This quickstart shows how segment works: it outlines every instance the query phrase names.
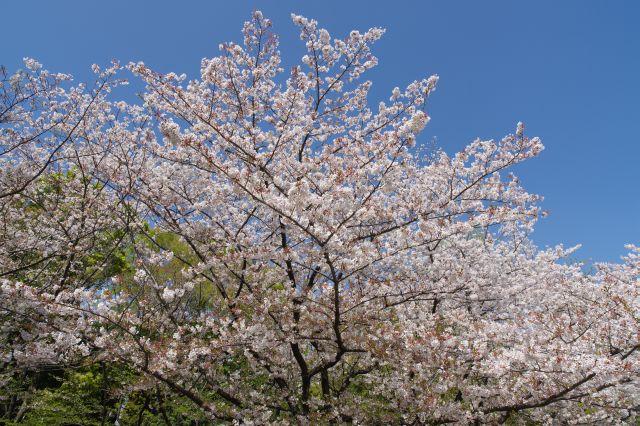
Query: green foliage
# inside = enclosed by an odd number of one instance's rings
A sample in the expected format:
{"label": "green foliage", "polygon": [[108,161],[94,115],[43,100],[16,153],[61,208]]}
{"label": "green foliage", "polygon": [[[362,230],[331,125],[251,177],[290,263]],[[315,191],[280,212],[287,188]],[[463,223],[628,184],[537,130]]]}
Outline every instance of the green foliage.
{"label": "green foliage", "polygon": [[13,379],[0,393],[1,400],[7,400],[11,393],[19,393],[22,399],[12,412],[4,412],[0,420],[0,425],[7,426],[25,425],[34,426],[50,426],[79,425],[88,426],[113,424],[117,421],[121,425],[166,425],[168,420],[171,425],[194,424],[204,425],[209,423],[200,410],[193,406],[191,402],[183,398],[165,398],[165,389],[157,388],[131,369],[119,364],[95,364],[88,366],[45,373],[37,373]]}
{"label": "green foliage", "polygon": [[73,423],[87,425],[101,425],[103,407],[100,400],[101,388],[101,378],[92,368],[86,371],[67,371],[58,388],[47,388],[39,390],[35,393],[22,423],[35,426],[60,425],[67,423]]}

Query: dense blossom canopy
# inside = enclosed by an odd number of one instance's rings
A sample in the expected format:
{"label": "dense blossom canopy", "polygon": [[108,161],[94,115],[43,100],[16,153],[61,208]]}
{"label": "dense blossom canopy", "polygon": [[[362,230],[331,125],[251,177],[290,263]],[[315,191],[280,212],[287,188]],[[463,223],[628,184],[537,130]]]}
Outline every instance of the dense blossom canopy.
{"label": "dense blossom canopy", "polygon": [[[18,371],[102,363],[121,366],[138,374],[132,387],[186,400],[215,423],[310,424],[352,422],[360,424],[521,423],[616,423],[636,419],[639,397],[640,250],[632,246],[622,265],[599,265],[592,274],[561,260],[572,252],[561,247],[540,251],[526,238],[540,213],[537,196],[527,193],[506,169],[541,152],[540,139],[527,137],[522,124],[500,141],[476,140],[455,156],[414,146],[429,118],[424,105],[438,83],[435,75],[393,90],[388,101],[373,105],[367,96],[372,83],[362,78],[378,62],[370,48],[385,32],[377,28],[334,39],[313,20],[292,16],[307,51],[300,65],[284,71],[270,21],[257,12],[243,27],[244,44],[222,43],[220,56],[202,61],[200,80],[187,81],[185,75],[161,74],[140,63],[95,69],[96,84],[71,86],[70,76],[47,72],[33,59],[0,82],[0,370],[6,384]],[[138,104],[112,100],[112,89],[126,82],[118,77],[128,70],[147,85]]]}

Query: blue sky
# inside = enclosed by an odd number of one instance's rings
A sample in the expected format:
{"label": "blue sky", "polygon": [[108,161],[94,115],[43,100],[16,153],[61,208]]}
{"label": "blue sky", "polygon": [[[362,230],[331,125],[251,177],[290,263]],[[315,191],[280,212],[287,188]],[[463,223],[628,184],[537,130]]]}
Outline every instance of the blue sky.
{"label": "blue sky", "polygon": [[398,1],[185,1],[23,1],[6,2],[0,7],[2,34],[0,63],[15,71],[24,56],[35,57],[51,70],[71,73],[80,81],[89,80],[91,63],[106,64],[114,57],[124,62],[141,60],[163,72],[173,71],[197,78],[200,59],[216,55],[219,42],[232,40],[241,41],[240,28],[252,10],[258,9],[273,20],[286,66],[295,63],[303,52],[289,14],[293,12],[316,19],[335,36],[342,36],[352,29],[363,30],[375,25],[387,28],[387,35],[373,48],[381,64],[367,76],[374,81],[372,102],[387,97],[390,89],[431,74],[440,74],[440,83],[427,108],[432,118],[422,137],[424,141],[436,140],[438,145],[451,154],[476,138],[498,138],[514,130],[518,120],[526,123],[528,134],[540,136],[547,149],[539,157],[515,169],[527,190],[544,195],[549,217],[540,221],[532,238],[541,247],[559,243],[584,245],[575,257],[585,260],[617,260],[626,242],[640,244],[640,136],[640,2],[634,1]]}

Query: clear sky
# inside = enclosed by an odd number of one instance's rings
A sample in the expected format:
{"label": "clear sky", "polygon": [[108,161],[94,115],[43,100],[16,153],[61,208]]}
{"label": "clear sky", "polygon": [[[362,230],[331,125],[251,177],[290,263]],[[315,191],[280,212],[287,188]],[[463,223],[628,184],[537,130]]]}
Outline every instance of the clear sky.
{"label": "clear sky", "polygon": [[541,156],[515,169],[526,189],[546,197],[542,205],[551,215],[540,221],[532,238],[541,247],[559,243],[584,245],[575,257],[585,260],[618,260],[625,243],[640,244],[640,63],[640,1],[512,1],[326,1],[132,1],[41,1],[15,0],[0,4],[0,63],[15,71],[25,55],[40,60],[48,70],[71,73],[81,82],[90,78],[91,63],[106,64],[114,57],[124,62],[141,60],[163,72],[173,71],[197,78],[200,58],[215,56],[220,41],[241,41],[240,28],[252,10],[258,9],[274,21],[275,32],[279,33],[285,66],[296,62],[303,52],[290,16],[291,11],[316,19],[335,36],[342,36],[352,29],[364,30],[372,26],[386,27],[388,33],[373,49],[381,64],[368,75],[374,81],[373,102],[388,97],[391,88],[431,74],[440,74],[440,83],[427,108],[432,119],[422,136],[424,142],[436,139],[438,145],[451,154],[477,137],[492,139],[514,131],[517,121],[525,122],[528,134],[540,136],[546,148]]}

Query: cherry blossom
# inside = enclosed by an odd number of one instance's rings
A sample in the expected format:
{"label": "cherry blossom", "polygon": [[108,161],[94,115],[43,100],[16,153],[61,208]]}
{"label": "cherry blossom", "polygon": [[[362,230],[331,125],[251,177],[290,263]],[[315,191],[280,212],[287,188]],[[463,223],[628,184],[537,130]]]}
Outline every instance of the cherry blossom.
{"label": "cherry blossom", "polygon": [[[564,261],[575,249],[537,249],[527,236],[542,213],[537,195],[529,194],[507,169],[542,152],[540,138],[527,136],[522,123],[500,140],[476,140],[456,154],[415,148],[430,119],[426,107],[439,77],[429,76],[393,90],[388,101],[374,105],[368,95],[372,83],[362,78],[378,63],[373,46],[385,31],[378,28],[334,38],[314,20],[292,15],[306,50],[300,64],[284,71],[271,21],[256,11],[243,28],[244,44],[222,43],[218,57],[202,60],[200,79],[156,72],[141,62],[94,69],[96,83],[73,85],[69,75],[51,73],[29,58],[23,70],[0,80],[0,373],[7,376],[17,368],[99,362],[123,363],[140,373],[140,386],[161,386],[221,423],[322,424],[328,422],[371,424],[619,423],[636,419],[640,400],[639,364],[640,250],[633,246],[621,265],[602,264],[594,275]],[[126,72],[146,85],[138,104],[115,100],[112,90],[124,84]]]}

